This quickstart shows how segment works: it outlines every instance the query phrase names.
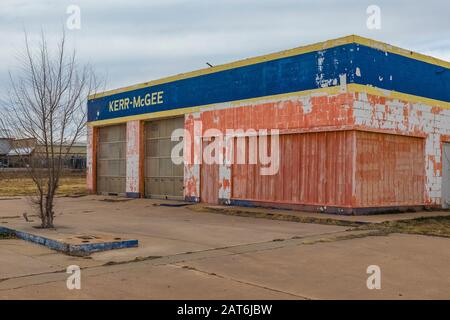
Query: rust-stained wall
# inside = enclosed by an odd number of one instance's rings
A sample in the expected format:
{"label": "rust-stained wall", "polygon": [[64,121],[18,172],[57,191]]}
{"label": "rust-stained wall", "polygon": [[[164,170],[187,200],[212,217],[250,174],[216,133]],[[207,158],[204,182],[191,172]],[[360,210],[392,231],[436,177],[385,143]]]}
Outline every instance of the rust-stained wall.
{"label": "rust-stained wall", "polygon": [[425,171],[424,139],[420,138],[397,135],[357,131],[356,134],[355,201],[354,206],[359,207],[394,206],[403,206],[420,205],[424,203]]}
{"label": "rust-stained wall", "polygon": [[142,149],[143,138],[141,121],[137,120],[127,121],[126,136],[127,136],[126,161],[126,190],[127,196],[132,197],[140,197],[141,189],[141,183],[143,178],[142,173],[142,159],[144,156]]}
{"label": "rust-stained wall", "polygon": [[202,121],[203,130],[210,128],[216,128],[220,130],[224,130],[232,128],[252,128],[256,130],[263,129],[314,129],[328,126],[336,128],[353,124],[352,106],[353,100],[353,95],[345,93],[334,95],[328,95],[324,93],[281,99],[273,99],[251,104],[220,104],[211,110],[206,109],[196,118]]}
{"label": "rust-stained wall", "polygon": [[96,154],[96,141],[97,137],[96,134],[98,130],[94,127],[88,126],[87,129],[87,143],[86,158],[87,168],[86,172],[87,176],[86,178],[87,186],[87,191],[90,193],[96,193],[96,158],[95,160]]}
{"label": "rust-stained wall", "polygon": [[[236,128],[249,129],[280,129],[283,138],[280,175],[272,177],[253,176],[254,169],[250,166],[219,166],[219,188],[217,197],[221,199],[240,199],[358,207],[418,205],[440,205],[442,181],[442,141],[450,141],[450,110],[423,104],[409,102],[363,93],[344,92],[337,94],[313,94],[281,99],[263,100],[248,104],[219,104],[212,108],[186,115],[185,127],[194,136],[194,121],[201,121],[202,127],[197,136],[201,137],[208,128],[223,130]],[[292,145],[299,144],[301,134],[311,139],[303,142],[314,149],[314,140],[323,153],[328,151],[327,160],[311,158],[304,160],[320,167],[308,169],[310,185],[305,188],[315,188],[315,194],[311,191],[309,195],[292,192],[292,184],[302,187],[292,176],[286,175],[282,179],[286,166],[295,172],[297,159],[291,155]],[[192,199],[200,199],[200,165],[186,163],[185,168],[185,197]],[[345,154],[346,168],[337,176],[327,176],[326,160],[338,167],[342,165],[338,152],[343,145],[347,152],[353,152],[355,166],[349,165],[349,155]],[[358,130],[354,137],[354,148],[350,148],[349,133],[342,133],[341,130]],[[347,144],[326,142],[346,135]],[[346,181],[336,185],[334,194],[327,188],[337,181]],[[310,132],[328,132],[319,134],[314,139]],[[259,195],[254,189],[256,185],[260,186]],[[363,133],[362,131],[375,132],[380,134]],[[193,149],[193,144],[201,142],[195,141],[189,146]]]}
{"label": "rust-stained wall", "polygon": [[[214,204],[218,203],[219,199],[219,185],[224,178],[220,179],[219,174],[219,167],[222,167],[218,164],[214,163],[210,164],[204,163],[201,166],[200,180],[201,178],[200,187],[201,193],[200,198],[202,202],[210,203],[214,203]],[[202,144],[205,148],[211,141],[203,141]]]}
{"label": "rust-stained wall", "polygon": [[422,103],[410,102],[372,94],[362,93],[355,93],[353,108],[353,114],[355,126],[369,130],[376,130],[382,132],[391,132],[397,134],[417,136],[421,136],[425,139],[424,156],[426,176],[425,183],[425,203],[431,205],[441,205],[442,195],[442,141],[449,141],[450,131],[450,109],[446,109]]}
{"label": "rust-stained wall", "polygon": [[297,134],[284,134],[280,136],[280,166],[277,175],[260,175],[260,164],[252,165],[236,164],[232,165],[232,183],[233,187],[232,198],[237,199],[281,203],[292,203],[325,206],[341,206],[350,207],[352,203],[352,179],[354,144],[354,131],[335,131],[333,132],[301,133]]}
{"label": "rust-stained wall", "polygon": [[[353,101],[353,95],[346,93],[333,95],[317,94],[279,99],[262,100],[252,104],[235,103],[217,104],[214,108],[199,112],[186,115],[185,128],[193,138],[191,145],[185,144],[185,148],[190,148],[191,159],[186,158],[189,153],[185,153],[185,197],[189,199],[200,199],[200,164],[199,155],[194,152],[194,144],[198,149],[201,144],[201,138],[206,130],[213,128],[218,129],[224,132],[228,129],[242,129],[246,130],[250,128],[257,130],[264,129],[279,129],[281,133],[294,133],[315,130],[320,131],[341,130],[351,126],[353,122],[351,105]],[[231,197],[233,186],[231,177],[233,169],[227,165],[219,165],[219,188],[217,197],[223,200]],[[199,131],[194,125],[194,121],[201,121],[201,132],[194,132],[194,128]]]}
{"label": "rust-stained wall", "polygon": [[[200,163],[201,154],[194,152],[195,148],[201,149],[202,139],[206,130],[215,128],[224,132],[228,129],[279,129],[282,137],[280,174],[273,176],[255,176],[252,166],[233,166],[222,164],[214,168],[214,179],[218,179],[217,188],[211,188],[208,198],[228,203],[232,199],[238,199],[326,206],[363,207],[430,205],[441,205],[442,191],[442,143],[450,140],[450,110],[421,103],[415,103],[367,93],[345,92],[333,94],[321,93],[258,100],[250,103],[224,103],[185,115],[185,129],[193,136],[191,141],[185,139],[185,151],[184,186],[184,195],[186,199],[197,201],[201,198],[202,188],[206,188],[209,177],[204,176],[208,170],[202,170]],[[129,121],[127,127],[127,192],[135,196],[142,190],[141,147],[142,132],[138,121]],[[87,174],[88,190],[95,191],[95,128],[88,127],[88,170]],[[310,153],[295,153],[295,147],[306,145]],[[351,131],[355,131],[353,148],[350,145]],[[195,127],[195,121],[201,121],[201,127]],[[349,158],[351,154],[354,158],[352,166]],[[303,166],[315,166],[305,171]],[[379,134],[362,133],[362,131],[375,132]],[[304,173],[307,182],[297,179],[303,179]],[[320,153],[314,154],[315,147]],[[330,170],[334,165],[335,171]]]}
{"label": "rust-stained wall", "polygon": [[187,114],[185,118],[185,130],[191,135],[191,140],[188,140],[185,136],[184,143],[184,192],[185,198],[192,201],[198,201],[200,198],[200,164],[199,154],[193,150],[200,150],[202,145],[202,129],[194,126],[194,121],[200,120],[200,114],[198,113]]}

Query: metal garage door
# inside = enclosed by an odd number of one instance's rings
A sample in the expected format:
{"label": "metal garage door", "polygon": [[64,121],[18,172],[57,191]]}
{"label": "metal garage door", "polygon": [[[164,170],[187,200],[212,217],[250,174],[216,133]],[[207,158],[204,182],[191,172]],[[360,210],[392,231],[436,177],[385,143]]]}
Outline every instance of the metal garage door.
{"label": "metal garage door", "polygon": [[126,125],[114,125],[116,126],[111,126],[99,128],[99,136],[97,152],[97,192],[101,194],[111,194],[124,195],[126,191]]}
{"label": "metal garage door", "polygon": [[183,188],[184,168],[183,164],[178,165],[174,164],[171,158],[171,149],[179,142],[175,141],[171,141],[171,137],[173,130],[184,127],[184,117],[175,118],[152,121],[145,123],[145,134],[146,138],[145,149],[145,196],[153,198],[174,199],[183,199]]}
{"label": "metal garage door", "polygon": [[442,189],[442,198],[443,208],[447,208],[446,209],[450,207],[450,143],[444,143],[443,146],[443,167],[442,172],[443,170]]}

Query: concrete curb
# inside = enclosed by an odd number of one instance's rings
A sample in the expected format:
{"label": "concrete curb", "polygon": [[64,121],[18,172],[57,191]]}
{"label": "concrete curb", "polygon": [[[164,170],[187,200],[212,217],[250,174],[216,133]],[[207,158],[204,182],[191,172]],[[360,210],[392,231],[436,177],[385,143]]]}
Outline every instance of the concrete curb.
{"label": "concrete curb", "polygon": [[6,234],[14,236],[22,240],[32,242],[69,255],[78,256],[89,256],[91,253],[116,249],[138,247],[138,240],[134,239],[126,240],[121,240],[98,243],[72,244],[57,240],[52,239],[22,231],[0,226],[0,234]]}

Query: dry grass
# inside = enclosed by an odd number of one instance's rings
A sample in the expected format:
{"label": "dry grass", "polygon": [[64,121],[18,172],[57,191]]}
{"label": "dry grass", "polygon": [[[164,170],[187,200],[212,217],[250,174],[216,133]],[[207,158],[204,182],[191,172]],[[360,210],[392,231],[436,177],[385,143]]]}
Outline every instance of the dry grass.
{"label": "dry grass", "polygon": [[238,216],[260,218],[287,221],[293,221],[303,223],[311,223],[333,225],[353,227],[357,230],[372,230],[376,233],[370,235],[386,235],[392,233],[403,233],[425,235],[431,236],[450,237],[450,216],[445,216],[427,217],[412,219],[380,223],[372,223],[362,224],[354,222],[337,220],[326,218],[304,217],[286,214],[262,211],[248,210],[244,208],[232,208],[210,207],[199,204],[187,207],[194,211],[216,213]]}
{"label": "dry grass", "polygon": [[403,233],[424,235],[446,237],[450,237],[450,216],[439,216],[435,217],[426,217],[414,219],[406,220],[402,220],[368,225],[360,228],[363,229],[376,229],[381,230],[387,233]]}
{"label": "dry grass", "polygon": [[[21,196],[34,195],[36,192],[36,188],[32,180],[28,178],[9,178],[7,179],[0,179],[0,196]],[[75,176],[71,176],[62,178],[60,186],[57,192],[57,195],[73,195],[86,194],[86,181],[85,177]]]}
{"label": "dry grass", "polygon": [[5,240],[16,239],[16,236],[14,234],[4,233],[0,233],[0,240]]}
{"label": "dry grass", "polygon": [[258,218],[274,220],[287,221],[303,223],[309,223],[329,225],[343,226],[352,227],[358,227],[362,225],[361,223],[357,222],[347,221],[336,219],[325,218],[317,217],[308,217],[291,214],[268,212],[264,210],[259,211],[251,210],[247,210],[244,208],[228,207],[230,208],[205,206],[201,204],[195,205],[187,206],[187,208],[193,211],[214,213],[237,216]]}

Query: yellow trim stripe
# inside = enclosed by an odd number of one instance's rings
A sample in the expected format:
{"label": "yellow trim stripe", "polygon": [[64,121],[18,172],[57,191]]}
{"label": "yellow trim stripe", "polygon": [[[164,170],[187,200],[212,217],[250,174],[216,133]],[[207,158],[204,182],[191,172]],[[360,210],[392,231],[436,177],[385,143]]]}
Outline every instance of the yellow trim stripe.
{"label": "yellow trim stripe", "polygon": [[137,115],[121,117],[117,118],[102,120],[90,122],[87,123],[88,126],[103,126],[124,123],[133,120],[149,120],[157,118],[159,119],[164,118],[172,117],[195,112],[199,111],[199,107],[191,107],[189,108],[183,108],[164,111]]}
{"label": "yellow trim stripe", "polygon": [[[403,93],[381,89],[369,86],[357,84],[347,84],[347,92],[354,93],[364,93],[415,103],[422,103],[434,107],[440,107],[444,109],[450,109],[450,102],[441,101]],[[90,126],[103,126],[122,123],[133,120],[149,120],[157,118],[161,118],[172,117],[200,111],[211,107],[220,105],[220,103],[211,104],[186,108],[182,108],[164,111],[109,119],[90,122],[87,124]],[[225,102],[222,102],[231,104],[231,107],[241,104],[250,104],[264,100],[268,100],[285,99],[290,97],[301,96],[324,93],[330,95],[342,93],[340,86],[334,86],[332,87],[322,88],[275,95]]]}
{"label": "yellow trim stripe", "polygon": [[279,52],[260,56],[246,59],[234,62],[211,67],[167,77],[156,80],[133,85],[120,88],[99,93],[93,94],[88,97],[89,100],[103,97],[156,85],[193,77],[222,71],[250,65],[266,61],[269,61],[311,52],[327,49],[338,46],[351,43],[358,43],[370,47],[397,54],[447,68],[450,68],[450,62],[442,60],[429,56],[410,51],[381,42],[374,40],[354,35],[344,37],[330,40]]}

